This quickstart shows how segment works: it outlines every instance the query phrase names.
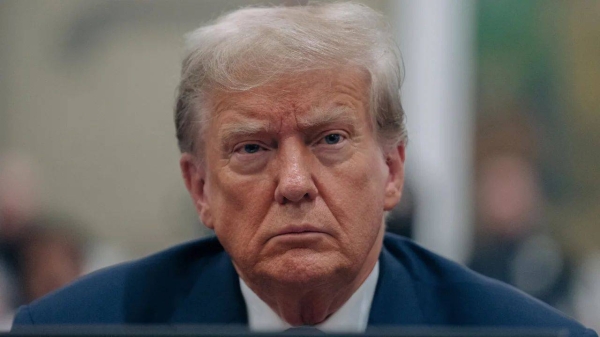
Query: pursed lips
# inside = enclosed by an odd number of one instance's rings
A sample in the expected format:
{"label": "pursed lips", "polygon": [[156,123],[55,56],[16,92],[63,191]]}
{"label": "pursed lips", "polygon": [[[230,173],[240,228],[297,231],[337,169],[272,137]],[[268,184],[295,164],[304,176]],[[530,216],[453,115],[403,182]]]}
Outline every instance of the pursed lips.
{"label": "pursed lips", "polygon": [[308,224],[304,224],[302,225],[290,225],[283,228],[275,233],[272,238],[279,236],[286,235],[298,235],[314,233],[317,234],[330,234],[322,229],[312,225]]}

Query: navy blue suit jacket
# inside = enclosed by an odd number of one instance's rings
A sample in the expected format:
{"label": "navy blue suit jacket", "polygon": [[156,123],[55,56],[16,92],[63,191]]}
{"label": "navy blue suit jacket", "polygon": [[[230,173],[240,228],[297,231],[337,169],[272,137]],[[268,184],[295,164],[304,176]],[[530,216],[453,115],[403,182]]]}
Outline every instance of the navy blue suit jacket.
{"label": "navy blue suit jacket", "polygon": [[[84,277],[70,285],[26,306],[19,308],[14,325],[50,324],[247,324],[247,314],[237,275],[230,258],[215,237],[178,246],[143,259],[102,270]],[[479,326],[545,328],[566,328],[575,336],[596,336],[595,332],[586,328],[545,304],[506,285],[477,274],[459,265],[434,254],[410,241],[387,233],[380,259],[380,274],[369,318],[369,326],[409,325],[414,326]]]}

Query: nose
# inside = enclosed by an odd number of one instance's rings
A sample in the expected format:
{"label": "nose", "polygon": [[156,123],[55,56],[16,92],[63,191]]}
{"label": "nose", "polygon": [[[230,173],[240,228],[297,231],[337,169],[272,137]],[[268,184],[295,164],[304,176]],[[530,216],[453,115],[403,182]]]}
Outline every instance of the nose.
{"label": "nose", "polygon": [[280,144],[278,156],[279,162],[279,170],[277,187],[275,191],[275,200],[280,204],[295,203],[299,203],[303,201],[311,201],[315,199],[318,193],[318,190],[314,182],[311,170],[310,158],[311,154],[304,143],[291,141],[286,144]]}

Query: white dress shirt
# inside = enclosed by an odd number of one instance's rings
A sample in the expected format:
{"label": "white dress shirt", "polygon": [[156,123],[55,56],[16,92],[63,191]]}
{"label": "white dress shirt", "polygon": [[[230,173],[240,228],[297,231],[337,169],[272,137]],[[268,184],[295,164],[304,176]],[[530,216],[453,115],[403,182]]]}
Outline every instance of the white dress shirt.
{"label": "white dress shirt", "polygon": [[[369,318],[369,314],[379,275],[379,263],[378,261],[372,271],[364,282],[350,298],[333,314],[328,319],[314,327],[325,332],[351,332],[360,333],[365,332]],[[250,330],[254,331],[271,332],[283,331],[292,327],[292,326],[279,317],[275,312],[246,285],[244,281],[240,278],[240,283],[241,289],[246,305]]]}

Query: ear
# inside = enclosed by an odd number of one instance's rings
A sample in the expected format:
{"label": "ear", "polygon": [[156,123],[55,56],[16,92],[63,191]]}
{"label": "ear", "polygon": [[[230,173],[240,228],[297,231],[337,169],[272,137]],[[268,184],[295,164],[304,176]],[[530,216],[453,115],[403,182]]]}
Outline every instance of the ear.
{"label": "ear", "polygon": [[388,171],[388,178],[385,185],[384,206],[384,211],[389,211],[393,209],[400,200],[404,183],[404,173],[405,151],[405,144],[401,144],[388,151],[385,158]]}
{"label": "ear", "polygon": [[192,199],[200,219],[204,225],[211,229],[214,229],[209,202],[206,191],[206,170],[204,164],[197,160],[196,157],[189,153],[183,153],[180,159],[180,167],[185,184]]}

